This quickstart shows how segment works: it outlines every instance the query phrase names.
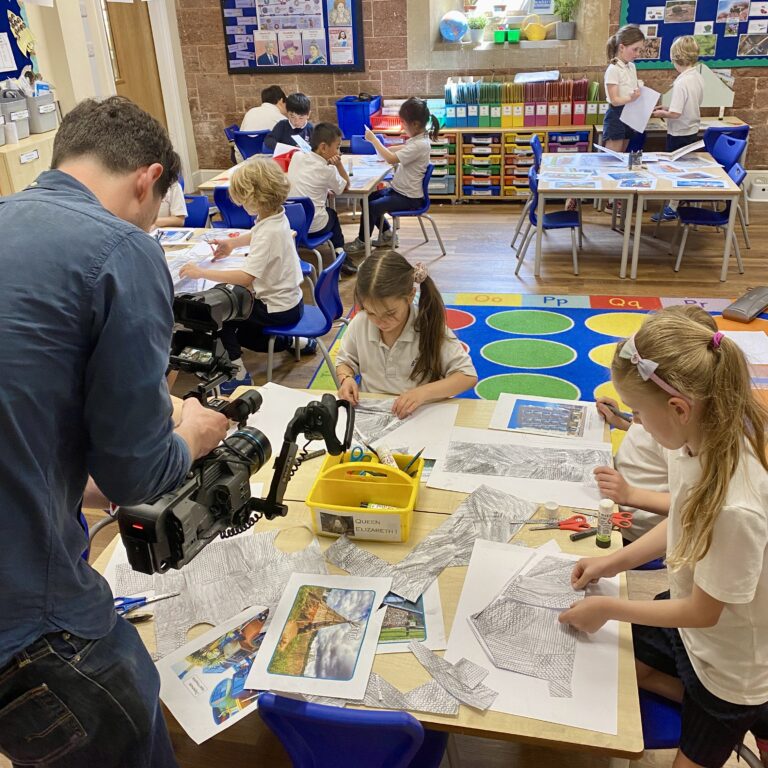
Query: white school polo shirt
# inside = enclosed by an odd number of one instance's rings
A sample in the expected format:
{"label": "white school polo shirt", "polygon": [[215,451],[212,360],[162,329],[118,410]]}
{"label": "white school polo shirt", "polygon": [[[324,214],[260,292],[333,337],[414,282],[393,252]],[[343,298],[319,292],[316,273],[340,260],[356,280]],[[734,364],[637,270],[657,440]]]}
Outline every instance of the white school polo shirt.
{"label": "white school polo shirt", "polygon": [[617,85],[619,88],[619,97],[626,100],[639,86],[636,69],[634,62],[627,63],[617,58],[613,63],[609,64],[604,75],[604,81],[606,96],[608,99],[608,85]]}
{"label": "white school polo shirt", "polygon": [[668,111],[680,113],[680,118],[667,118],[667,129],[669,134],[675,136],[689,136],[698,132],[701,122],[700,108],[704,94],[704,81],[696,67],[691,67],[678,75],[673,84],[671,99]]}
{"label": "white school polo shirt", "polygon": [[[715,523],[711,546],[706,556],[693,566],[668,571],[671,598],[684,598],[691,594],[693,582],[712,597],[725,603],[719,622],[712,628],[682,628],[680,633],[696,674],[707,690],[724,700],[740,705],[756,705],[768,701],[768,475],[752,452],[746,449],[729,485],[724,505]],[[669,517],[667,551],[671,552],[681,533],[680,509],[685,498],[702,474],[699,458],[688,456],[684,450],[669,452],[669,478],[672,501]]]}
{"label": "white school polo shirt", "polygon": [[249,253],[242,268],[243,271],[253,276],[252,290],[256,298],[264,302],[269,312],[274,313],[290,310],[298,305],[302,297],[301,287],[302,277],[299,259],[289,222],[282,208],[279,212],[263,219],[258,220],[252,230]]}
{"label": "white school polo shirt", "polygon": [[188,213],[183,190],[178,182],[174,182],[169,188],[167,193],[162,199],[158,213],[157,218],[164,218],[170,216],[179,216],[186,217]]}
{"label": "white school polo shirt", "polygon": [[423,198],[423,181],[430,159],[430,138],[424,133],[407,140],[401,149],[396,152],[397,164],[391,186],[395,191],[409,198],[418,199]]}
{"label": "white school polo shirt", "polygon": [[251,108],[244,116],[240,129],[242,131],[255,131],[270,130],[274,128],[275,124],[285,117],[278,107],[274,104],[266,102],[259,106]]}
{"label": "white school polo shirt", "polygon": [[291,185],[290,197],[309,197],[313,202],[315,209],[314,217],[309,227],[309,233],[317,232],[328,225],[328,214],[326,208],[328,193],[341,194],[346,188],[346,182],[340,175],[336,167],[328,163],[325,159],[315,152],[307,153],[299,152],[293,154],[287,175]]}
{"label": "white school polo shirt", "polygon": [[[349,325],[343,337],[336,361],[336,365],[345,364],[361,377],[360,391],[398,395],[425,382],[415,381],[409,378],[419,353],[419,334],[414,327],[418,309],[411,304],[409,317],[399,338],[389,348],[383,341],[379,330],[370,320],[365,310],[358,312]],[[442,378],[459,371],[472,377],[477,375],[471,360],[452,330],[446,327],[441,352]]]}

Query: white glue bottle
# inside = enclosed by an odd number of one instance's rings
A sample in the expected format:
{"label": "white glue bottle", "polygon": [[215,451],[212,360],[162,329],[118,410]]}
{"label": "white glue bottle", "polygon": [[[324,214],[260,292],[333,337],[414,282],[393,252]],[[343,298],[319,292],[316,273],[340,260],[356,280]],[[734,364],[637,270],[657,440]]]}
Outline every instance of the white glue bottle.
{"label": "white glue bottle", "polygon": [[399,468],[397,463],[393,456],[391,451],[387,445],[381,442],[376,448],[376,452],[378,456],[380,463],[396,468]]}
{"label": "white glue bottle", "polygon": [[614,511],[614,502],[609,499],[603,499],[599,502],[596,541],[596,545],[601,548],[609,548],[611,544],[612,518]]}
{"label": "white glue bottle", "polygon": [[559,523],[559,507],[557,503],[553,501],[547,501],[544,506],[546,520],[548,525],[555,526]]}

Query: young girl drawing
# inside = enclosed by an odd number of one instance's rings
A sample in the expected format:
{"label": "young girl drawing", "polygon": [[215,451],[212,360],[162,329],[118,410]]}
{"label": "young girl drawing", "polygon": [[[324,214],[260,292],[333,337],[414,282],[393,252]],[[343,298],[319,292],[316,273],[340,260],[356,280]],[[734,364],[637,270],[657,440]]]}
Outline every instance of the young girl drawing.
{"label": "young girl drawing", "polygon": [[[370,128],[366,129],[365,138],[375,147],[377,154],[387,162],[397,167],[390,187],[373,193],[369,199],[369,234],[377,226],[386,212],[402,210],[416,210],[424,205],[423,188],[423,179],[430,161],[430,140],[435,140],[439,133],[439,122],[431,114],[424,100],[412,97],[404,102],[399,111],[399,115],[403,129],[409,138],[405,143],[386,148]],[[364,250],[364,224],[361,220],[358,236],[355,241],[344,245],[348,254]],[[392,241],[392,233],[389,223],[385,220],[383,229],[375,246],[388,246]]]}
{"label": "young girl drawing", "polygon": [[[667,553],[670,591],[653,600],[631,601],[608,597],[588,597],[560,615],[560,621],[586,632],[594,632],[610,619],[632,622],[639,687],[682,703],[682,734],[674,768],[721,767],[748,730],[755,732],[764,764],[768,765],[768,596],[768,462],[765,454],[768,413],[751,391],[749,370],[743,353],[732,340],[679,313],[664,311],[647,319],[635,336],[618,345],[612,364],[612,379],[623,401],[631,407],[635,418],[668,452],[670,516],[637,541],[610,556],[582,559],[574,568],[572,582],[577,590],[605,576],[612,576]],[[655,491],[644,491],[643,508],[652,507]]]}
{"label": "young girl drawing", "polygon": [[[357,406],[360,391],[399,395],[393,406],[393,411],[400,419],[410,415],[421,405],[457,395],[472,387],[477,381],[477,374],[469,356],[453,333],[445,324],[445,309],[440,293],[422,263],[412,267],[403,256],[393,250],[373,255],[362,264],[358,273],[355,296],[359,311],[344,334],[337,357],[337,375],[340,381],[339,396]],[[413,303],[417,290],[420,294],[417,308]]]}

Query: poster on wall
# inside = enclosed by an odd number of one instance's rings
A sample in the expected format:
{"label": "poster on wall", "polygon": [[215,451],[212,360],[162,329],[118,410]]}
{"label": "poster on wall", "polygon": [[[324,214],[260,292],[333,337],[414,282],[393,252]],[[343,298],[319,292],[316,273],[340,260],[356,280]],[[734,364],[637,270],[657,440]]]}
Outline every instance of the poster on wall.
{"label": "poster on wall", "polygon": [[362,0],[220,0],[221,4],[229,73],[323,71],[364,71],[362,20]]}

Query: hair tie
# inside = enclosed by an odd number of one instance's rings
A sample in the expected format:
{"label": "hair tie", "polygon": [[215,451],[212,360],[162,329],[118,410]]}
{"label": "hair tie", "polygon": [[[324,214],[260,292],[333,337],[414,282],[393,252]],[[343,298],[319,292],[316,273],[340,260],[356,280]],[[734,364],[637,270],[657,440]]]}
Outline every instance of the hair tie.
{"label": "hair tie", "polygon": [[723,332],[718,331],[713,334],[711,342],[712,348],[717,351],[720,348],[721,342],[725,335]]}
{"label": "hair tie", "polygon": [[659,376],[655,372],[658,367],[658,363],[652,360],[643,358],[637,349],[635,341],[634,335],[625,341],[618,356],[629,361],[636,366],[638,373],[643,381],[652,381],[663,390],[673,396],[680,397],[691,405],[691,400],[675,388],[666,382]]}
{"label": "hair tie", "polygon": [[423,262],[417,262],[414,268],[413,280],[415,284],[420,284],[427,278],[428,274],[427,268]]}

